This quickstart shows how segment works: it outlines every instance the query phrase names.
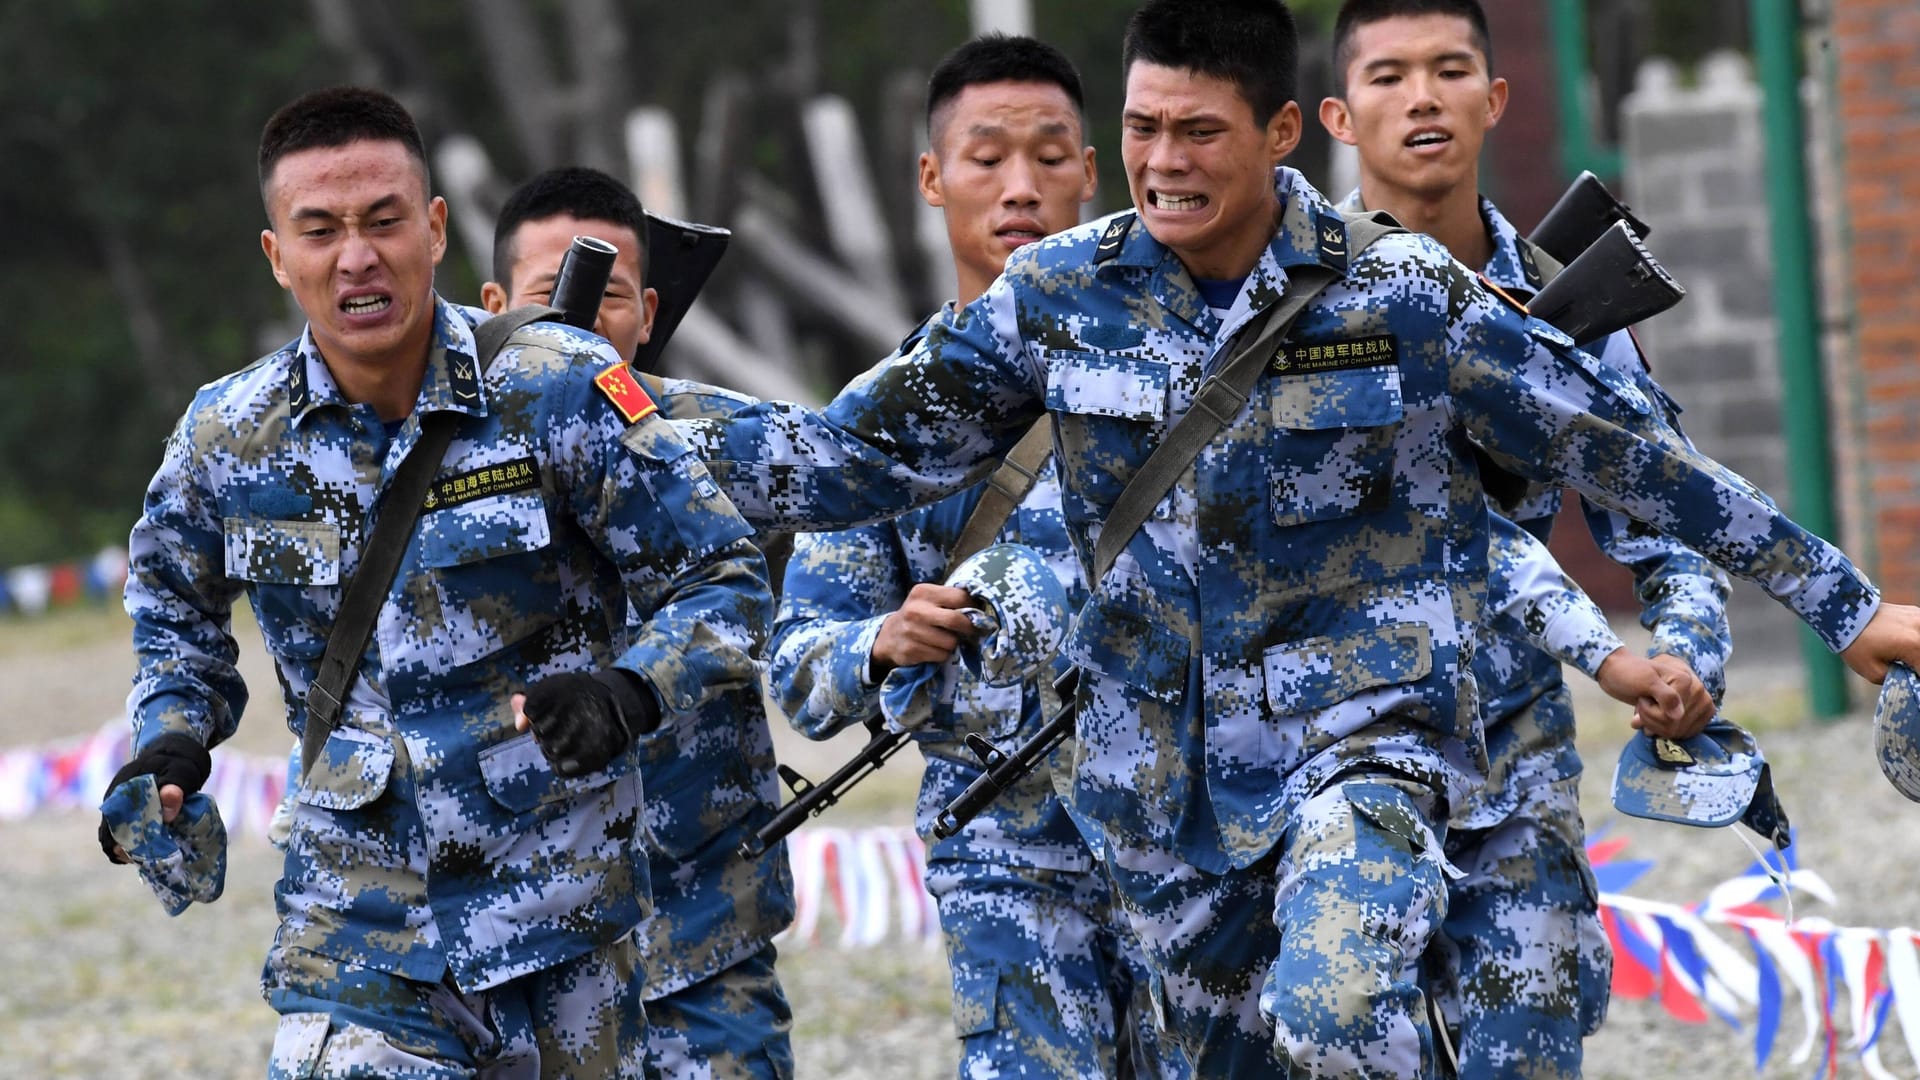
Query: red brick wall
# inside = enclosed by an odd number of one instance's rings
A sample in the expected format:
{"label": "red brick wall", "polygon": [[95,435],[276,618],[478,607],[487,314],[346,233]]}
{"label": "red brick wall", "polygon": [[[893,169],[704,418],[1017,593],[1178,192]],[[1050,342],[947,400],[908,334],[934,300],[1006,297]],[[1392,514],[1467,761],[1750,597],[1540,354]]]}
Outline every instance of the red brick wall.
{"label": "red brick wall", "polygon": [[1857,373],[1863,406],[1862,467],[1865,473],[1868,523],[1878,555],[1875,577],[1890,600],[1920,602],[1920,7],[1911,0],[1832,0],[1832,27],[1835,53],[1837,120],[1841,128],[1841,185],[1850,221],[1851,248],[1846,271],[1856,323]]}

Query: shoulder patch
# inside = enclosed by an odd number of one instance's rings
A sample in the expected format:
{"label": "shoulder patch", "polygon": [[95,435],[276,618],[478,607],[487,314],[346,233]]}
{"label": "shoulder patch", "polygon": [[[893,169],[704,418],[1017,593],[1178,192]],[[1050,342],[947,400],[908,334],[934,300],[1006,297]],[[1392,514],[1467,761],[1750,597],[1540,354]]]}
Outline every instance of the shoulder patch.
{"label": "shoulder patch", "polygon": [[628,364],[621,362],[610,366],[595,377],[593,381],[612,403],[615,408],[631,425],[657,412],[658,407],[640,384]]}
{"label": "shoulder patch", "polygon": [[1481,285],[1489,292],[1522,315],[1530,316],[1530,310],[1509,292],[1493,282],[1482,273],[1476,275]]}
{"label": "shoulder patch", "polygon": [[1133,213],[1125,213],[1113,220],[1100,237],[1095,249],[1092,262],[1097,264],[1110,260],[1119,254],[1126,238],[1137,219],[1137,215]]}
{"label": "shoulder patch", "polygon": [[1348,232],[1345,219],[1337,212],[1328,211],[1317,214],[1315,231],[1316,241],[1316,254],[1323,265],[1344,275],[1348,268],[1349,253],[1348,246]]}

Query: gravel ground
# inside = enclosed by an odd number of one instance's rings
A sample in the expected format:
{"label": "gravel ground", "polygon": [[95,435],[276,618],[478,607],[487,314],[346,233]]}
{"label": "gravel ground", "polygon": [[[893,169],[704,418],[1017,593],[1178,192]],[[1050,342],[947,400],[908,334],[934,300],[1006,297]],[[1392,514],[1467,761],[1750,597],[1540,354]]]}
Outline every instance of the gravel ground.
{"label": "gravel ground", "polygon": [[[279,870],[276,852],[249,837],[234,844],[224,899],[169,920],[131,874],[99,858],[90,814],[51,814],[5,825],[6,868],[0,883],[0,1075],[27,1077],[260,1076],[275,1017],[258,997],[256,976],[273,928],[271,888]],[[1818,870],[1839,893],[1836,907],[1803,900],[1798,913],[1820,915],[1844,926],[1920,925],[1920,810],[1902,799],[1877,775],[1864,716],[1826,727],[1799,722],[1797,692],[1757,665],[1733,672],[1734,716],[1759,731],[1800,838],[1801,865]],[[906,1080],[953,1076],[955,1057],[940,950],[914,945],[847,953],[825,945],[786,950],[780,967],[796,1011],[795,1043],[801,1075]],[[91,731],[119,710],[132,667],[123,617],[83,611],[0,628],[0,747]],[[1648,1003],[1615,1001],[1606,1028],[1588,1044],[1588,1076],[1598,1080],[1754,1077],[1751,1036],[1719,1025],[1685,1026]],[[1606,804],[1604,783],[1588,783],[1588,822],[1630,842],[1623,857],[1655,860],[1658,867],[1631,890],[1645,898],[1691,903],[1743,868],[1750,856],[1733,836],[1621,818]],[[242,627],[243,669],[260,702],[235,743],[246,752],[279,753],[290,738],[276,721],[277,688],[249,627]],[[834,811],[836,824],[906,819],[915,778],[910,755],[903,755],[853,802]],[[1604,706],[1582,710],[1595,782],[1609,776],[1622,726]],[[1797,1039],[1798,1005],[1790,1000],[1769,1077],[1805,1077],[1812,1069],[1782,1060]],[[848,746],[783,746],[783,754],[810,775],[847,754]],[[1896,1076],[1916,1075],[1894,1032],[1883,1056]],[[1865,1075],[1850,1062],[1842,1075]]]}

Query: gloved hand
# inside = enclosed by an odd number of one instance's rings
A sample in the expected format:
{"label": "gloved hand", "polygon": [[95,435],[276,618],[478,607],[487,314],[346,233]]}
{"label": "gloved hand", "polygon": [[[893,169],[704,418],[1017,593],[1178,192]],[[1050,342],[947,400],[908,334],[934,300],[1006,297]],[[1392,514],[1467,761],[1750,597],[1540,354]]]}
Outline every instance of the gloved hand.
{"label": "gloved hand", "polygon": [[[125,781],[140,775],[153,774],[157,787],[178,786],[186,797],[198,792],[210,776],[211,762],[209,751],[192,737],[181,733],[168,733],[159,736],[117,772],[107,787],[108,796]],[[98,838],[104,853],[114,863],[127,863],[116,852],[117,847],[104,814],[98,829]]]}
{"label": "gloved hand", "polygon": [[591,673],[575,672],[546,677],[527,691],[519,707],[549,763],[562,777],[576,777],[603,769],[638,736],[656,729],[660,719],[659,706],[652,691],[638,675],[618,668]]}

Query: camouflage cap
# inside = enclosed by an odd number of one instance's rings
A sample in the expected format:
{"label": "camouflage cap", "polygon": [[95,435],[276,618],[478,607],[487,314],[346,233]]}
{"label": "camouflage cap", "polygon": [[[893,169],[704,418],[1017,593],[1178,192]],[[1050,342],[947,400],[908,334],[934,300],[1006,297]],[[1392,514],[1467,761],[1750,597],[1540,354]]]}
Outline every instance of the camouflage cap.
{"label": "camouflage cap", "polygon": [[1882,685],[1875,713],[1874,728],[1875,751],[1883,774],[1908,799],[1920,802],[1920,677],[1913,668],[1903,663],[1893,663]]}
{"label": "camouflage cap", "polygon": [[187,797],[173,823],[164,823],[157,781],[151,773],[132,777],[111,790],[100,806],[115,842],[123,848],[170,915],[180,915],[193,901],[210,902],[220,897],[225,883],[227,834],[214,801],[202,792]]}
{"label": "camouflage cap", "polygon": [[973,641],[963,644],[959,653],[967,668],[992,687],[1016,686],[1051,668],[1063,644],[1071,615],[1066,587],[1041,553],[1026,545],[1001,542],[981,550],[956,567],[946,584],[963,589],[980,602],[990,615],[993,625]]}
{"label": "camouflage cap", "polygon": [[1682,741],[1639,735],[1629,739],[1621,755],[1613,778],[1612,797],[1615,807],[1623,813],[1644,818],[1703,827],[1720,827],[1741,821],[1783,849],[1789,844],[1788,821],[1771,784],[1770,769],[1750,732],[1717,716],[1700,734]]}

